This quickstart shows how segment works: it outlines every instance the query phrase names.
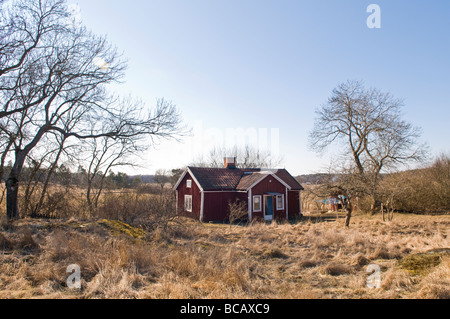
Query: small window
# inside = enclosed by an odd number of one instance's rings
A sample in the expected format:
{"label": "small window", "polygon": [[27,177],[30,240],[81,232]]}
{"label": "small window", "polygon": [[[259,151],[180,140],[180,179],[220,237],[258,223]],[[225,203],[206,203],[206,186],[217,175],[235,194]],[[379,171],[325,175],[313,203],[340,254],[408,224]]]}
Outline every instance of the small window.
{"label": "small window", "polygon": [[261,196],[253,196],[253,211],[256,212],[261,212],[262,210],[261,200]]}
{"label": "small window", "polygon": [[185,211],[192,212],[192,195],[185,195],[184,200],[184,207]]}
{"label": "small window", "polygon": [[192,180],[187,180],[186,182],[186,186],[187,188],[191,188],[192,186]]}
{"label": "small window", "polygon": [[276,198],[276,204],[277,210],[284,210],[284,195],[277,195]]}

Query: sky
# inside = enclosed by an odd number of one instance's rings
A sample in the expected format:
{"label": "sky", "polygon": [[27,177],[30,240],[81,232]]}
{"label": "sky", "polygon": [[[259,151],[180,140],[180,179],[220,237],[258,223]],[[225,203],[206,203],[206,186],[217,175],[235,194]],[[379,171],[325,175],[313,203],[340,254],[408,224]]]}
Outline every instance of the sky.
{"label": "sky", "polygon": [[[283,160],[279,168],[287,168],[293,175],[316,173],[326,170],[335,159],[336,153],[332,150],[325,154],[317,154],[310,150],[307,140],[316,116],[314,111],[325,103],[337,85],[348,80],[362,80],[367,87],[375,87],[404,100],[403,118],[423,130],[422,141],[428,143],[432,156],[449,152],[450,116],[450,1],[362,0],[173,0],[69,0],[82,23],[95,33],[106,37],[129,62],[124,82],[117,90],[145,100],[149,105],[155,105],[158,98],[169,100],[178,107],[185,123],[192,132],[178,141],[162,141],[143,154],[138,167],[127,172],[134,174],[151,174],[156,170],[184,167],[208,152],[213,146],[251,143],[256,147],[264,147]],[[374,11],[367,11],[370,4],[376,4],[380,10],[379,28],[369,28],[367,21],[372,21]]]}

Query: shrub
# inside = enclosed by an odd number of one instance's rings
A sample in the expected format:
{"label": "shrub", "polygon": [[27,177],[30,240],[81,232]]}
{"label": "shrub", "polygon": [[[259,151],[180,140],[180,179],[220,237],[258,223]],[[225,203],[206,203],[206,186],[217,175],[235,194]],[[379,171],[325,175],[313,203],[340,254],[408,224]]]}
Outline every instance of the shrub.
{"label": "shrub", "polygon": [[5,251],[8,252],[12,250],[13,250],[13,245],[9,239],[4,236],[4,235],[0,233],[0,251],[5,252]]}
{"label": "shrub", "polygon": [[389,197],[393,196],[394,202],[394,208],[399,211],[424,213],[425,212],[446,212],[450,211],[450,156],[441,155],[430,167],[388,175],[382,180],[380,187],[381,191]]}
{"label": "shrub", "polygon": [[97,217],[102,219],[119,220],[131,225],[142,227],[149,231],[156,230],[159,226],[164,228],[176,217],[175,204],[175,199],[172,192],[168,190],[159,195],[155,195],[132,193],[119,193],[121,194],[109,193],[105,194],[102,202],[97,211]]}
{"label": "shrub", "polygon": [[248,216],[247,203],[242,201],[237,200],[233,202],[231,200],[228,205],[229,213],[229,219],[230,225],[238,221],[246,221],[248,220]]}
{"label": "shrub", "polygon": [[19,240],[16,244],[16,248],[25,252],[30,253],[35,253],[39,251],[40,251],[40,246],[35,241],[32,236],[31,230],[29,228],[25,228],[22,230],[22,234]]}
{"label": "shrub", "polygon": [[323,268],[323,272],[326,274],[333,276],[338,276],[353,273],[353,268],[350,266],[342,264],[329,264]]}

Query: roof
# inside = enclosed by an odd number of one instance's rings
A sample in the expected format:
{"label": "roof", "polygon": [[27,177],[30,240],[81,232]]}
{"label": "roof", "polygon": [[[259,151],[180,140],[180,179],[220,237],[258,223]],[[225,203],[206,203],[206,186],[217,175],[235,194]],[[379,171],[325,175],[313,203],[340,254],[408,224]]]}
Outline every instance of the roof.
{"label": "roof", "polygon": [[246,190],[248,189],[254,184],[260,180],[264,177],[268,176],[268,174],[263,174],[260,172],[256,173],[246,174],[240,179],[240,181],[236,188],[240,190]]}
{"label": "roof", "polygon": [[285,169],[279,169],[275,174],[286,183],[290,186],[292,190],[304,190],[304,189],[300,183]]}
{"label": "roof", "polygon": [[[303,190],[303,188],[287,170],[283,169],[275,169],[265,170],[257,168],[253,169],[233,168],[235,169],[223,168],[210,168],[188,167],[186,171],[191,173],[196,181],[203,190],[247,190],[253,187],[255,183],[267,176],[271,175],[278,179],[292,190]],[[179,183],[178,182],[174,188],[178,187]],[[180,183],[185,174],[179,180]]]}

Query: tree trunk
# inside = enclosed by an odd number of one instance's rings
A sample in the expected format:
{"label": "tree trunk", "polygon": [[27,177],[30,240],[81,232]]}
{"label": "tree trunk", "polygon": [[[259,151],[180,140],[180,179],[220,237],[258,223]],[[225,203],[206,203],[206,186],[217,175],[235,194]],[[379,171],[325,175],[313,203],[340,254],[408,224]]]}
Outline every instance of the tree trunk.
{"label": "tree trunk", "polygon": [[349,227],[350,223],[350,222],[352,211],[351,207],[347,207],[346,212],[347,210],[347,213],[345,221],[345,226],[348,227]]}
{"label": "tree trunk", "polygon": [[20,217],[18,206],[18,198],[19,180],[19,176],[22,170],[26,158],[29,153],[36,145],[48,129],[48,126],[42,126],[36,134],[33,139],[25,148],[21,149],[16,149],[15,154],[15,161],[11,170],[8,178],[6,182],[7,198],[7,217],[9,220],[14,219],[19,219]]}
{"label": "tree trunk", "polygon": [[393,200],[392,200],[387,203],[389,203],[388,210],[388,220],[391,221],[393,220],[394,210]]}
{"label": "tree trunk", "polygon": [[9,220],[19,219],[18,198],[18,193],[19,183],[18,176],[16,176],[15,170],[12,170],[6,182],[6,190],[7,194],[6,198],[7,214],[8,221]]}
{"label": "tree trunk", "polygon": [[378,210],[378,208],[382,203],[383,202],[379,199],[378,195],[374,194],[375,195],[371,195],[371,200],[372,200],[370,213],[372,216],[376,214]]}
{"label": "tree trunk", "polygon": [[20,217],[18,205],[19,176],[25,161],[27,153],[21,151],[16,153],[15,158],[15,162],[12,168],[6,181],[6,190],[7,194],[6,198],[7,214],[7,219],[10,220],[19,219]]}
{"label": "tree trunk", "polygon": [[343,200],[343,201],[346,212],[347,212],[345,222],[345,227],[349,227],[350,223],[351,216],[353,208],[352,206],[351,199],[348,197]]}
{"label": "tree trunk", "polygon": [[94,210],[93,205],[91,198],[92,180],[89,179],[89,174],[88,176],[87,187],[86,194],[86,198],[89,211],[90,215],[92,216]]}

